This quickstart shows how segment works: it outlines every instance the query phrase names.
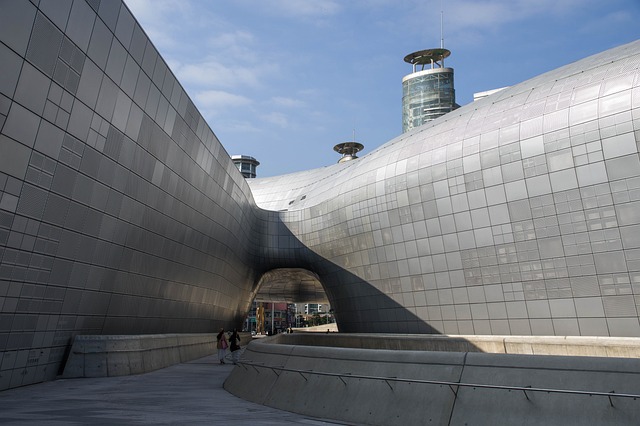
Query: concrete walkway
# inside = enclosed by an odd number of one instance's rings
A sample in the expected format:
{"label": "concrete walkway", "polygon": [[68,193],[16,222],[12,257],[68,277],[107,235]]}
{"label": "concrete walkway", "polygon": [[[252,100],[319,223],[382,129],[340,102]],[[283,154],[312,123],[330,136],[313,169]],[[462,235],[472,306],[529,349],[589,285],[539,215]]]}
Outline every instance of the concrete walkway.
{"label": "concrete walkway", "polygon": [[0,392],[0,425],[57,425],[220,425],[224,424],[279,425],[295,424],[312,425],[325,425],[346,424],[287,412],[248,402],[238,398],[225,391],[221,385],[234,367],[230,364],[220,365],[214,355],[141,375],[104,378],[63,379]]}

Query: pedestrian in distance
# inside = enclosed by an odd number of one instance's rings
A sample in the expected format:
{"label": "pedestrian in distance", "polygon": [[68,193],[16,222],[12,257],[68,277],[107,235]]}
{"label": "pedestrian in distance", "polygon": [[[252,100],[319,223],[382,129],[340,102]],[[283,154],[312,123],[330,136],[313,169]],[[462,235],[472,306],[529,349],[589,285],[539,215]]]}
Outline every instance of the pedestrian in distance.
{"label": "pedestrian in distance", "polygon": [[224,359],[226,354],[226,350],[228,346],[228,343],[223,328],[221,328],[220,331],[217,336],[217,342],[218,356],[220,364],[225,364]]}
{"label": "pedestrian in distance", "polygon": [[240,337],[238,334],[237,329],[234,329],[233,334],[231,335],[229,340],[230,344],[230,350],[232,354],[232,358],[233,362],[234,365],[238,363],[240,354]]}

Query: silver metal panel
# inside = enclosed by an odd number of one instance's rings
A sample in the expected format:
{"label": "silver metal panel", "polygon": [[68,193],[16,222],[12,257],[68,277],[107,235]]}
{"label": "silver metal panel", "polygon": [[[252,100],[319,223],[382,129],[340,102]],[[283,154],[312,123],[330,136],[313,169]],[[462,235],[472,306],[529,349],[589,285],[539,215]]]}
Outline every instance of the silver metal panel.
{"label": "silver metal panel", "polygon": [[0,351],[3,373],[0,388],[30,384],[35,378],[20,374],[30,364],[43,369],[39,380],[54,378],[74,334],[204,332],[240,325],[257,293],[302,299],[327,297],[343,331],[639,336],[640,260],[640,161],[637,148],[640,117],[640,42],[631,43],[515,85],[408,132],[357,160],[284,176],[246,181],[124,4],[114,1],[96,3],[60,1],[58,8],[26,2],[11,3],[0,18],[0,294]]}

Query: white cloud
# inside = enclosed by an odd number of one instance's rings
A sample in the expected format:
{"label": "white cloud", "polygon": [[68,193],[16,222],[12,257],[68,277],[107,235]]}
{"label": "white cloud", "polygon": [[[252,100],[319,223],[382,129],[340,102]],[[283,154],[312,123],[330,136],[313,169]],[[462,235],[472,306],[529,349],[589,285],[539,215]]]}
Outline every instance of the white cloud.
{"label": "white cloud", "polygon": [[[335,0],[272,0],[268,2],[260,2],[264,10],[272,14],[298,19],[311,18],[319,18],[331,16],[339,13],[342,9],[340,2]],[[254,1],[250,6],[255,7]]]}
{"label": "white cloud", "polygon": [[627,11],[613,11],[603,15],[596,20],[584,22],[580,32],[587,34],[592,33],[598,33],[603,31],[607,31],[611,28],[615,28],[618,26],[627,26],[633,23],[633,16]]}
{"label": "white cloud", "polygon": [[273,97],[270,101],[271,104],[276,106],[285,107],[289,108],[300,107],[304,105],[304,102],[300,100],[286,97]]}
{"label": "white cloud", "polygon": [[306,88],[298,91],[299,95],[307,99],[322,96],[324,92],[323,91],[322,89],[316,88]]}
{"label": "white cloud", "polygon": [[180,29],[177,23],[182,22],[193,14],[192,3],[183,1],[178,2],[170,0],[125,0],[126,4],[131,11],[133,15],[143,26],[143,28],[151,40],[155,45],[170,48],[178,46],[178,43],[173,35]]}
{"label": "white cloud", "polygon": [[219,90],[207,90],[205,91],[197,92],[194,97],[197,105],[208,110],[217,110],[225,108],[244,106],[249,104],[253,101],[247,97]]}
{"label": "white cloud", "polygon": [[260,133],[264,130],[261,128],[256,126],[252,119],[247,121],[241,120],[231,120],[226,123],[225,127],[226,131],[230,132],[243,133]]}
{"label": "white cloud", "polygon": [[[243,30],[232,30],[234,31],[222,32],[210,37],[206,41],[207,51],[214,52],[216,58],[227,63],[235,62],[245,65],[252,64],[256,64],[264,61],[264,52],[257,54],[261,51],[260,42],[251,31]],[[203,31],[204,34],[209,31]]]}
{"label": "white cloud", "polygon": [[[267,86],[266,81],[278,74],[279,64],[263,52],[250,31],[244,30],[237,30],[217,32],[211,30],[210,26],[202,23],[207,17],[198,15],[193,6],[184,6],[181,12],[176,11],[180,16],[179,20],[171,18],[171,11],[166,0],[159,0],[157,8],[152,7],[156,4],[148,0],[127,0],[136,5],[136,10],[132,10],[143,26],[153,43],[157,45],[161,54],[181,83],[196,86],[201,89],[240,87],[256,88]],[[177,25],[176,22],[190,22],[190,27],[186,29]],[[189,2],[177,2],[181,5],[189,5]],[[222,23],[218,27],[229,26]]]}
{"label": "white cloud", "polygon": [[235,50],[239,47],[244,47],[245,45],[254,44],[254,37],[252,33],[245,31],[238,30],[231,32],[223,33],[209,39],[209,43],[211,47],[219,49],[229,50],[231,47],[231,50]]}
{"label": "white cloud", "polygon": [[274,124],[282,128],[288,127],[289,123],[287,117],[283,113],[277,112],[270,112],[272,113],[260,115],[260,118],[264,121],[269,123]]}
{"label": "white cloud", "polygon": [[539,15],[560,15],[571,12],[574,8],[584,4],[584,0],[492,0],[477,1],[473,0],[452,1],[443,5],[445,22],[450,24],[457,30],[463,30],[467,28],[475,28],[490,29],[505,24],[530,18]]}
{"label": "white cloud", "polygon": [[177,2],[169,0],[124,0],[126,4],[136,18],[139,20],[151,22],[158,22],[159,26],[165,21],[166,17],[173,13],[183,13],[189,10],[190,6],[190,2]]}
{"label": "white cloud", "polygon": [[211,59],[198,63],[192,63],[180,64],[173,70],[182,82],[207,87],[232,87],[240,85],[258,86],[258,75],[252,69],[239,67],[234,67]]}
{"label": "white cloud", "polygon": [[216,58],[208,58],[201,62],[183,63],[172,63],[172,69],[180,81],[184,83],[196,85],[202,88],[237,87],[247,87],[254,88],[266,86],[265,82],[278,73],[279,67],[277,63],[266,63],[259,66],[255,65],[251,66],[234,64],[234,61],[224,63]]}

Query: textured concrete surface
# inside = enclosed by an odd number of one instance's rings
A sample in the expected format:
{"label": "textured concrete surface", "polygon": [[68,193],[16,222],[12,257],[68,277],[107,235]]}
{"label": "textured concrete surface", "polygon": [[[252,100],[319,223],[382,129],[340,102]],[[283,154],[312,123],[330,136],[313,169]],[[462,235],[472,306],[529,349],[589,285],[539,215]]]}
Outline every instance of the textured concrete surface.
{"label": "textured concrete surface", "polygon": [[62,379],[0,392],[0,425],[22,425],[55,426],[70,425],[203,425],[229,424],[274,425],[300,424],[309,425],[345,424],[287,412],[245,401],[230,394],[222,388],[222,384],[233,368],[232,364],[220,365],[215,355],[176,365],[141,375],[97,378]]}
{"label": "textured concrete surface", "polygon": [[626,358],[640,358],[640,338],[598,336],[596,337],[572,336],[498,336],[476,335],[450,335],[346,333],[309,333],[304,329],[298,329],[292,334],[280,334],[273,337],[270,341],[274,343],[292,345],[342,347],[362,349],[377,349],[456,352],[481,352],[497,354],[549,355]]}
{"label": "textured concrete surface", "polygon": [[[243,365],[233,370],[224,385],[228,391],[245,399],[276,408],[343,421],[366,423],[370,425],[473,425],[477,426],[516,425],[544,426],[551,425],[639,425],[640,412],[640,359],[614,357],[488,353],[473,351],[439,351],[396,349],[365,349],[353,347],[332,347],[330,343],[345,343],[340,337],[364,342],[363,336],[317,334],[304,336],[293,333],[254,341],[248,345],[243,356]],[[296,339],[306,340],[307,345],[282,343]]]}
{"label": "textured concrete surface", "polygon": [[[79,335],[75,337],[63,374],[63,378],[120,376],[145,373],[177,364],[201,358],[216,353],[216,334],[211,333],[183,334],[125,335]],[[239,333],[241,342],[247,342],[251,340],[250,333]]]}
{"label": "textured concrete surface", "polygon": [[215,335],[211,333],[201,334],[165,334],[143,335],[79,335],[75,337],[63,374],[64,378],[119,376],[144,373],[200,358],[215,353]]}

